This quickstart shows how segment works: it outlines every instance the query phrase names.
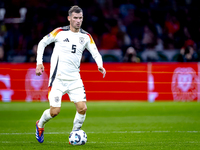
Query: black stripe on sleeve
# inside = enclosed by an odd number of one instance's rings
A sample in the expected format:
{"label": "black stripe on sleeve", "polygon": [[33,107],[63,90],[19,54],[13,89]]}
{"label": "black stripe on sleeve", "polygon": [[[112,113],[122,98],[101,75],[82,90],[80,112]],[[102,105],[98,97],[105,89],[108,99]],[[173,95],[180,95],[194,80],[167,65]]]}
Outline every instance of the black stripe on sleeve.
{"label": "black stripe on sleeve", "polygon": [[55,79],[55,75],[56,77],[57,70],[59,59],[58,57],[57,63],[52,76],[51,78],[52,78],[51,82],[49,86],[52,87],[53,82]]}

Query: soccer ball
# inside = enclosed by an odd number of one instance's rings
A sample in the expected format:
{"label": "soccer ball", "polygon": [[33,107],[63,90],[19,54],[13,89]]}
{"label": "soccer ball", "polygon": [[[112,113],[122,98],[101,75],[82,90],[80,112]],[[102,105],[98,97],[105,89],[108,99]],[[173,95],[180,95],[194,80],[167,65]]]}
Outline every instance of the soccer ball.
{"label": "soccer ball", "polygon": [[69,136],[69,144],[74,145],[84,145],[87,141],[87,137],[86,133],[82,130],[75,130],[71,132]]}

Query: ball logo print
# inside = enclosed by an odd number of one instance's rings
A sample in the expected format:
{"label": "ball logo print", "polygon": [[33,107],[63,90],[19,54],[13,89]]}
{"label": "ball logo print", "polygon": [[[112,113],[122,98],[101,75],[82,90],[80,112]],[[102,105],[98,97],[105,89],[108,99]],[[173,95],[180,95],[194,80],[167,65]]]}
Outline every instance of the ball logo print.
{"label": "ball logo print", "polygon": [[76,132],[75,136],[75,140],[71,142],[73,143],[70,143],[75,145],[80,142],[81,139],[80,134],[79,136]]}
{"label": "ball logo print", "polygon": [[69,144],[74,145],[84,145],[87,141],[87,137],[86,133],[82,130],[74,130],[76,131],[72,131],[69,136]]}
{"label": "ball logo print", "polygon": [[197,91],[198,91],[197,87],[197,83],[198,79],[196,73],[193,68],[190,67],[184,68],[179,67],[175,69],[172,79],[172,82],[171,87],[174,99],[174,100],[178,101],[182,100],[186,101],[194,100],[197,96]]}

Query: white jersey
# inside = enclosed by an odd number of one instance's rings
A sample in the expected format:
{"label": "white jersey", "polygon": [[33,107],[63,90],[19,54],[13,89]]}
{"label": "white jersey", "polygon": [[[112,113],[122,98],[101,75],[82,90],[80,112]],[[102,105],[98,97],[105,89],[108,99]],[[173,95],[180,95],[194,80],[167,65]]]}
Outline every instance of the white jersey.
{"label": "white jersey", "polygon": [[54,49],[51,58],[50,75],[50,79],[57,78],[67,80],[72,80],[79,79],[80,77],[80,64],[82,56],[83,51],[86,49],[90,52],[92,56],[95,60],[98,66],[99,67],[103,67],[103,63],[101,55],[100,55],[96,46],[90,34],[85,31],[81,28],[78,33],[73,32],[70,30],[70,26],[64,26],[66,27],[61,27],[57,28],[50,33],[41,40],[38,45],[37,56],[37,64],[42,64],[43,60],[43,55],[45,47],[49,44],[53,42],[55,43]]}

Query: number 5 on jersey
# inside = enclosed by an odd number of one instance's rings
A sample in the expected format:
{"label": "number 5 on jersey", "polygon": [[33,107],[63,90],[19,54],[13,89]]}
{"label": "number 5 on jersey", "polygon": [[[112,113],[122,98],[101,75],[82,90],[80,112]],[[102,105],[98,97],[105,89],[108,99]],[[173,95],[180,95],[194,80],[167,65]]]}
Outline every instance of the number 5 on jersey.
{"label": "number 5 on jersey", "polygon": [[76,45],[72,45],[72,52],[71,50],[72,53],[76,53]]}

